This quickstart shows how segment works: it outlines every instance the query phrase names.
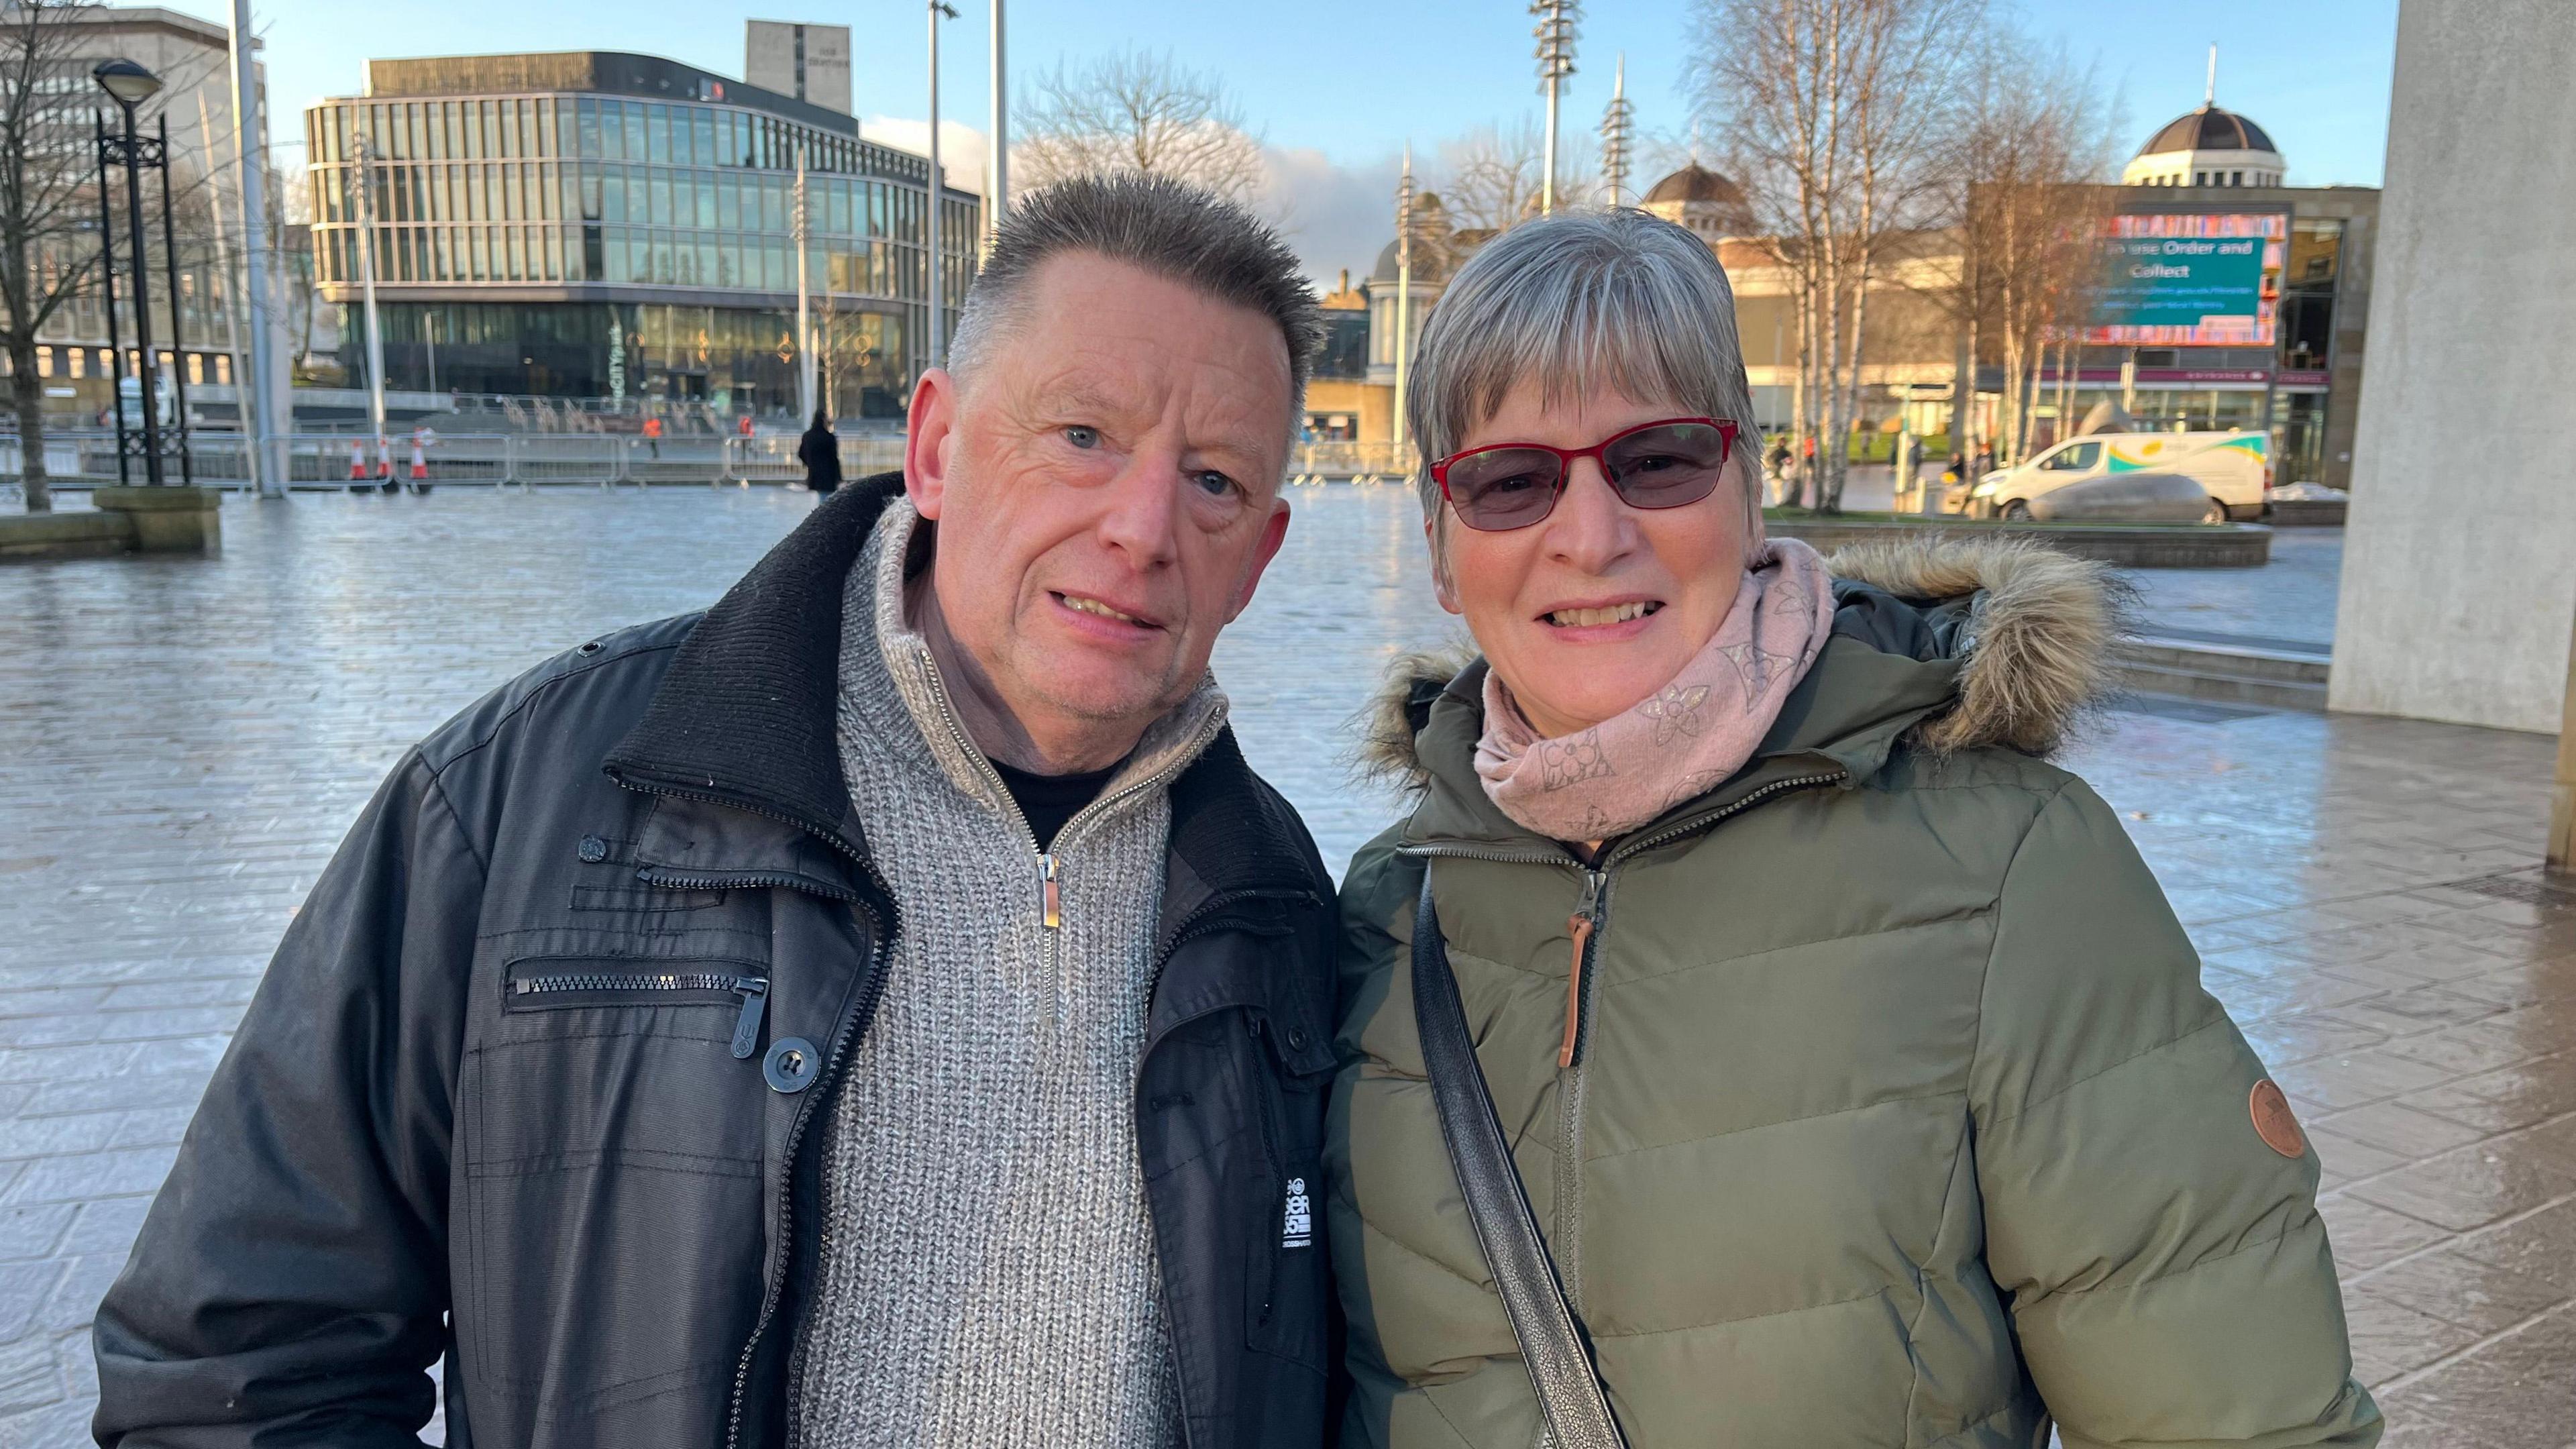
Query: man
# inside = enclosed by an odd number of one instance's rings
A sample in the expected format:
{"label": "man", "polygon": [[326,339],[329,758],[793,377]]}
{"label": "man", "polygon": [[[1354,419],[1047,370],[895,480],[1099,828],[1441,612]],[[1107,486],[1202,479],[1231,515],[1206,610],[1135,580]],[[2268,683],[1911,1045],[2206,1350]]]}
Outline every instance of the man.
{"label": "man", "polygon": [[598,639],[520,678],[436,733],[401,762],[291,927],[97,1325],[102,1445],[410,1444],[432,1405],[427,1366],[443,1358],[449,1442],[507,1446],[1317,1445],[1336,1348],[1323,1250],[1309,1229],[1330,1054],[1332,886],[1294,812],[1244,766],[1205,661],[1284,537],[1280,479],[1320,332],[1314,300],[1278,237],[1233,208],[1179,184],[1136,178],[1071,182],[1015,207],[963,311],[952,370],[925,372],[913,396],[906,467],[831,497],[710,611]]}

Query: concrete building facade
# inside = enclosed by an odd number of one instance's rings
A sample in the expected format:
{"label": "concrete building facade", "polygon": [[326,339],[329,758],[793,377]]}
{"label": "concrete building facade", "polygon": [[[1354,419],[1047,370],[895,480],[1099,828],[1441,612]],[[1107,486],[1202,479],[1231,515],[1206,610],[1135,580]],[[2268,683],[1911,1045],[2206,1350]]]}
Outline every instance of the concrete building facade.
{"label": "concrete building facade", "polygon": [[2400,9],[2384,201],[2372,294],[2373,362],[2361,388],[2353,496],[2342,570],[2330,707],[2543,732],[2563,728],[2576,623],[2576,483],[2571,483],[2565,379],[2576,374],[2576,250],[2566,243],[2567,218],[2576,213],[2576,150],[2556,139],[2576,134],[2576,10],[2557,0],[2499,0],[2473,7],[2405,0]]}

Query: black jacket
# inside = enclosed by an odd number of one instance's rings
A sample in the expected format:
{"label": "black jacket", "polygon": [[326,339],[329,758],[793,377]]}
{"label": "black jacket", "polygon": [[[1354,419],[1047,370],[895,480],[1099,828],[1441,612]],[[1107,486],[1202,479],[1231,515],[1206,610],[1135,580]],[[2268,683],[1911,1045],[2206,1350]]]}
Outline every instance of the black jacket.
{"label": "black jacket", "polygon": [[827,495],[837,491],[843,480],[836,435],[818,423],[801,435],[797,456],[807,471],[807,486],[813,491]]}
{"label": "black jacket", "polygon": [[[888,475],[831,498],[707,613],[643,626],[583,645],[512,682],[436,732],[395,768],[291,925],[95,1327],[101,1444],[408,1446],[433,1406],[427,1366],[443,1357],[449,1444],[503,1447],[776,1445],[816,1241],[820,1127],[878,995],[877,967],[896,932],[940,927],[908,916],[872,866],[833,742],[841,588],[863,540],[899,483]],[[1134,1108],[1190,1447],[1320,1445],[1338,1330],[1321,1235],[1300,1246],[1283,1213],[1294,1178],[1318,1200],[1334,939],[1330,883],[1297,816],[1247,767],[1228,732],[1174,783],[1156,986]],[[796,1081],[793,1038],[811,1043],[820,1067]]]}

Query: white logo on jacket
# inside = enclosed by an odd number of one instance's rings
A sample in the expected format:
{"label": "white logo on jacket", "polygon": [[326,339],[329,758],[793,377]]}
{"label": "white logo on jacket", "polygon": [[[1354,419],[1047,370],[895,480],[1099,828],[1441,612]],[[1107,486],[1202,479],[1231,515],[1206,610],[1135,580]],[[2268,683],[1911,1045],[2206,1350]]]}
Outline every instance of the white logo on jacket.
{"label": "white logo on jacket", "polygon": [[1303,1177],[1289,1180],[1286,1190],[1283,1233],[1281,1243],[1282,1248],[1305,1248],[1311,1245],[1312,1234],[1310,1201]]}

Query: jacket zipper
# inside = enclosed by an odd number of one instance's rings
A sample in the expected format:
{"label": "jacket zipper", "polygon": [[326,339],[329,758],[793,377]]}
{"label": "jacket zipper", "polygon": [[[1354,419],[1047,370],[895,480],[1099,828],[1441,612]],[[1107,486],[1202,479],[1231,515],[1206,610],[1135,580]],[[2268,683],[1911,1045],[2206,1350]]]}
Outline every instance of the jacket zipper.
{"label": "jacket zipper", "polygon": [[555,973],[521,978],[511,984],[511,994],[524,996],[560,993],[587,993],[625,991],[725,991],[740,998],[741,1008],[730,1046],[733,1057],[746,1060],[756,1050],[769,987],[767,977],[709,973],[588,973]]}
{"label": "jacket zipper", "polygon": [[[1219,911],[1242,900],[1262,898],[1314,899],[1311,892],[1249,889],[1214,895],[1187,918],[1162,942],[1152,966],[1147,997],[1149,1015],[1165,968],[1181,946],[1194,939],[1228,928],[1234,923],[1219,918]],[[1168,1283],[1159,1271],[1155,1276],[1155,1292],[1168,1332],[1178,1321],[1173,1312]],[[1180,1414],[1182,1449],[1194,1449],[1196,1441],[1185,1403]],[[1151,1223],[1158,1261],[1164,1250],[1158,1221]],[[1174,1378],[1176,1397],[1187,1388],[1175,1365]],[[1144,1075],[1142,1056],[1134,1092],[1141,1093]],[[1140,1102],[1133,1107],[1140,1121],[1149,1107]],[[1172,1024],[1177,1027],[1207,1014],[1202,1013]],[[1149,1057],[1155,1041],[1149,1038],[1144,1052]],[[1264,1135],[1269,1131],[1265,1114]]]}
{"label": "jacket zipper", "polygon": [[[797,1165],[803,1140],[819,1103],[828,1099],[845,1067],[849,1048],[870,1021],[883,991],[884,964],[900,925],[900,912],[890,887],[871,861],[831,832],[738,798],[629,779],[621,772],[612,775],[624,788],[743,810],[823,839],[859,867],[876,890],[876,899],[817,880],[786,876],[735,876],[736,883],[750,887],[764,881],[855,904],[868,913],[875,930],[859,998],[840,1022],[826,1056],[791,1125],[783,1154],[784,1180],[777,1220],[778,1271],[770,1276],[755,1324],[739,1356],[730,1397],[725,1443],[728,1449],[739,1449],[748,1381],[760,1343],[775,1320],[793,1261]],[[827,1217],[822,1227],[820,1244],[828,1248],[830,1224]],[[704,878],[675,875],[673,884]]]}
{"label": "jacket zipper", "polygon": [[1569,1305],[1581,1311],[1581,1220],[1590,1009],[1598,973],[1585,969],[1596,956],[1608,920],[1612,873],[1624,862],[1645,851],[1708,830],[1756,804],[1790,790],[1837,782],[1848,777],[1844,770],[1773,781],[1703,818],[1618,844],[1592,866],[1582,866],[1568,855],[1432,846],[1404,847],[1402,853],[1426,857],[1442,855],[1507,863],[1547,864],[1585,872],[1583,905],[1568,923],[1574,942],[1565,1028],[1559,1054],[1559,1117],[1555,1180],[1555,1230],[1549,1242]]}

